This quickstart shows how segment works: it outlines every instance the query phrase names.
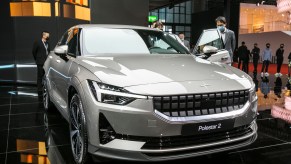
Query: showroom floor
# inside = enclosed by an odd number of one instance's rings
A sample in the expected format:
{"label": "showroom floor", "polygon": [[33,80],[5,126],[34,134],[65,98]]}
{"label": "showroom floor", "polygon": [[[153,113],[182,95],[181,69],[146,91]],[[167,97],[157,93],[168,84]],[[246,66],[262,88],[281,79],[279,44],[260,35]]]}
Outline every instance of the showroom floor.
{"label": "showroom floor", "polygon": [[[35,87],[22,87],[0,86],[0,164],[35,163],[47,163],[58,164],[73,163],[70,151],[68,125],[64,119],[60,115],[57,111],[46,114],[43,109],[42,104],[39,99]],[[287,164],[291,163],[291,125],[277,119],[272,118],[270,114],[270,110],[262,111],[258,116],[258,123],[259,129],[258,138],[255,143],[250,146],[228,152],[176,161],[177,162],[192,162],[222,163],[245,164],[269,164],[273,163],[280,164]]]}

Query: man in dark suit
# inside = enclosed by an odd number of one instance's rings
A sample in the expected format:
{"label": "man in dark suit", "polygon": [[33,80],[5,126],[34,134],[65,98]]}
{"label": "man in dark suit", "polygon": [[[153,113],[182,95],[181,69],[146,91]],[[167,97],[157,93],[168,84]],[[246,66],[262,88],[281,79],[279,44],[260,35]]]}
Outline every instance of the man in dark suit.
{"label": "man in dark suit", "polygon": [[248,50],[246,46],[244,41],[243,40],[242,44],[238,49],[238,59],[239,57],[238,64],[238,69],[242,69],[240,67],[241,67],[241,63],[243,64],[242,68],[243,71],[246,70],[245,66],[247,58],[247,52],[248,54],[247,50]]}
{"label": "man in dark suit", "polygon": [[181,40],[183,42],[184,46],[188,48],[189,52],[190,50],[190,44],[188,40],[185,40],[185,34],[182,32],[181,31],[178,35],[178,36]]}
{"label": "man in dark suit", "polygon": [[225,17],[221,16],[218,16],[215,21],[217,26],[217,28],[221,35],[221,38],[224,44],[224,49],[228,51],[230,55],[231,59],[231,62],[233,62],[233,53],[235,49],[236,45],[236,41],[234,32],[233,31],[226,28],[226,24],[227,24]]}
{"label": "man in dark suit", "polygon": [[284,44],[282,44],[281,43],[280,48],[278,48],[276,52],[277,62],[277,72],[279,75],[281,71],[281,67],[284,59]]}
{"label": "man in dark suit", "polygon": [[38,40],[35,41],[33,45],[32,53],[37,66],[37,82],[38,92],[42,91],[42,79],[44,75],[43,66],[50,51],[50,45],[48,41],[49,39],[49,32],[45,31],[43,31],[42,34],[42,38]]}
{"label": "man in dark suit", "polygon": [[251,55],[253,59],[254,73],[257,73],[257,69],[258,63],[260,56],[260,48],[258,48],[258,44],[256,43],[255,42],[254,47],[251,52]]}

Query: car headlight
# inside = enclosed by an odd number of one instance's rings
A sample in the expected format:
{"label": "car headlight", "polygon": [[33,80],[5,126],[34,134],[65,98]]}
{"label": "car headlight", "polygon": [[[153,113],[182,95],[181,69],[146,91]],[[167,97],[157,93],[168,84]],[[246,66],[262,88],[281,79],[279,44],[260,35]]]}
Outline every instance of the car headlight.
{"label": "car headlight", "polygon": [[249,91],[249,96],[250,102],[252,102],[256,100],[257,99],[256,88],[256,87],[254,83]]}
{"label": "car headlight", "polygon": [[147,99],[147,96],[145,96],[133,94],[129,92],[125,89],[120,87],[115,86],[94,81],[90,80],[88,80],[88,84],[94,97],[95,97],[96,101],[109,104],[121,105],[125,105],[137,99]]}

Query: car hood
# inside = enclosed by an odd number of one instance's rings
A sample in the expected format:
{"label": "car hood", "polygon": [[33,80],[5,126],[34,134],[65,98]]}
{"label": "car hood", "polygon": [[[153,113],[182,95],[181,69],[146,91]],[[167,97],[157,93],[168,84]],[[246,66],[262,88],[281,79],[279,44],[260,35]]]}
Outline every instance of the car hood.
{"label": "car hood", "polygon": [[251,83],[246,74],[230,66],[222,64],[209,62],[191,55],[160,55],[154,54],[152,55],[123,55],[107,57],[82,57],[78,58],[79,64],[86,68],[96,75],[103,83],[109,84],[121,87],[125,87],[154,84],[165,83],[199,81],[210,81],[217,80],[217,86],[222,85],[225,80],[235,81],[239,84],[241,80],[248,84],[243,86],[243,88],[250,87]]}

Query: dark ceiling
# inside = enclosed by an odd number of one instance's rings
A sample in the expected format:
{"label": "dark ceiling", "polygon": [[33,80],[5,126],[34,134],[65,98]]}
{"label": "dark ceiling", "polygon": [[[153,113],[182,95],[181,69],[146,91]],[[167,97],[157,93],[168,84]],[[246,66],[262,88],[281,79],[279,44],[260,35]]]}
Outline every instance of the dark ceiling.
{"label": "dark ceiling", "polygon": [[170,6],[183,2],[188,0],[149,0],[149,9],[150,11],[155,9],[167,6],[172,7]]}

